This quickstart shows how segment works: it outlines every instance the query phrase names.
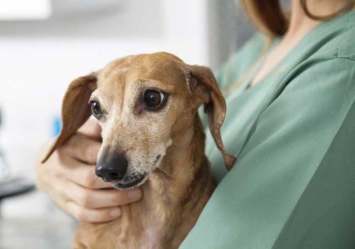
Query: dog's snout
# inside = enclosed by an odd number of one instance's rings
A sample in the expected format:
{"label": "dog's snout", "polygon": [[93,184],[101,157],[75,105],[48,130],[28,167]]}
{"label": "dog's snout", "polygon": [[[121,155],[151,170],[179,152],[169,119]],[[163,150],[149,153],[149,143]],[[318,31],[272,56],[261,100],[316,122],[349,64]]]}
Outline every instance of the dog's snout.
{"label": "dog's snout", "polygon": [[114,153],[104,153],[102,157],[99,159],[98,164],[96,168],[96,175],[102,178],[103,180],[108,182],[120,180],[125,176],[127,169],[128,165],[128,161],[124,153],[118,153],[112,152]]}

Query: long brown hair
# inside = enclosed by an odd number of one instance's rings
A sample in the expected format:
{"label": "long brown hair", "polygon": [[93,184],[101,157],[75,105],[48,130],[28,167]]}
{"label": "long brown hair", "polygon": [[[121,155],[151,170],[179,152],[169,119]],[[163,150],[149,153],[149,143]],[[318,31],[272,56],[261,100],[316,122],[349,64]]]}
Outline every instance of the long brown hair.
{"label": "long brown hair", "polygon": [[[281,7],[280,0],[241,0],[241,1],[245,8],[247,13],[258,29],[263,32],[269,36],[279,36],[283,35],[287,31],[288,25],[288,21],[284,12]],[[313,19],[318,20],[326,20],[334,17],[340,14],[353,8],[355,4],[355,1],[349,0],[349,4],[348,4],[343,8],[335,13],[325,16],[319,16],[312,14],[308,7],[307,0],[300,0],[301,5],[307,16]]]}

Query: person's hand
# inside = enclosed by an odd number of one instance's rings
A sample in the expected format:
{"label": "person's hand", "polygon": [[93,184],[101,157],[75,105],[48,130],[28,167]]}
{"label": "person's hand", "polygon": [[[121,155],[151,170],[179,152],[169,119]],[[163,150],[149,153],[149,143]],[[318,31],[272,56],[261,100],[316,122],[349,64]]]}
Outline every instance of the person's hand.
{"label": "person's hand", "polygon": [[37,184],[40,190],[47,192],[57,205],[80,221],[95,223],[110,221],[120,216],[120,206],[140,200],[142,194],[140,189],[121,191],[112,188],[111,184],[104,182],[95,175],[95,167],[97,155],[100,145],[100,129],[97,123],[90,118],[69,141],[52,155],[45,164],[38,163],[36,168],[37,174]]}

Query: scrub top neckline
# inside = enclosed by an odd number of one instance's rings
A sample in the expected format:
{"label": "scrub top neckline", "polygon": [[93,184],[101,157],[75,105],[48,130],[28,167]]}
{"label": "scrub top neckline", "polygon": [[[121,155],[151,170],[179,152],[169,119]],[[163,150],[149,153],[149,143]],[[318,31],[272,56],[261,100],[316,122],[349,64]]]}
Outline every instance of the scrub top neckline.
{"label": "scrub top neckline", "polygon": [[[347,12],[328,21],[324,21],[316,26],[301,39],[287,54],[279,63],[277,63],[275,67],[260,80],[250,87],[248,87],[253,81],[255,73],[259,70],[265,58],[281,40],[283,37],[277,37],[273,38],[272,43],[265,54],[260,54],[259,59],[257,59],[255,66],[251,69],[251,73],[247,77],[247,79],[241,87],[240,92],[251,92],[260,88],[260,85],[264,85],[272,79],[277,76],[276,74],[279,68],[284,68],[292,64],[292,61],[296,56],[293,54],[298,53],[306,48],[310,44],[313,39],[319,37],[323,32],[325,36],[327,30],[337,26],[338,23],[343,21],[343,19],[349,19],[353,16],[355,16],[355,10],[350,10],[352,11]],[[341,26],[341,29],[348,27]],[[350,20],[347,20],[348,25]],[[354,22],[349,24],[354,25]]]}

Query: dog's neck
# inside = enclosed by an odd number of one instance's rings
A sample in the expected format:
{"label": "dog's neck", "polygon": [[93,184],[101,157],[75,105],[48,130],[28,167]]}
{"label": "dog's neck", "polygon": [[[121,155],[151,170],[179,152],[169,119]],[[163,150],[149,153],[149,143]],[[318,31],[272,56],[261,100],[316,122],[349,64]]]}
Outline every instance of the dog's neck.
{"label": "dog's neck", "polygon": [[[149,180],[143,187],[144,197],[141,203],[131,206],[132,219],[141,219],[142,231],[144,231],[141,238],[142,243],[142,248],[148,249],[173,248],[177,248],[195,223],[198,216],[214,188],[214,183],[210,171],[207,158],[204,154],[204,143],[205,137],[200,120],[197,115],[194,121],[193,128],[186,130],[173,139],[173,144],[169,147],[166,155],[160,167],[162,170],[158,169],[151,175]],[[168,225],[166,221],[170,221]]]}

